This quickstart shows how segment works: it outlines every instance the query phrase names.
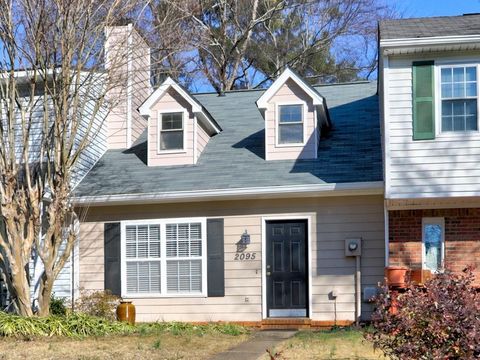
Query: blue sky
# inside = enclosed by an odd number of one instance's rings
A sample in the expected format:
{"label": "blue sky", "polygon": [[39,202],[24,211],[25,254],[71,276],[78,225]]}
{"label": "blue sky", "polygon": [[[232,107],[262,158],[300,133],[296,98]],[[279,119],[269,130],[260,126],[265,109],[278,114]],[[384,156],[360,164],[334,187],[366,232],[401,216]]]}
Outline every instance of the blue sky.
{"label": "blue sky", "polygon": [[388,3],[393,2],[405,18],[414,17],[448,16],[457,15],[461,15],[465,13],[480,13],[480,0],[387,0]]}

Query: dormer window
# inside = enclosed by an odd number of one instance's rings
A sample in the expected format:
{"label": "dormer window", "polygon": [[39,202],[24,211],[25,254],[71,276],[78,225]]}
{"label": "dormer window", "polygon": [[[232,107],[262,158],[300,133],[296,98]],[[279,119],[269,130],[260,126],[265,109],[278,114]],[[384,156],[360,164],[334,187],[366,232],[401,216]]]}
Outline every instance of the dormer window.
{"label": "dormer window", "polygon": [[303,104],[292,104],[288,105],[278,105],[278,144],[304,144],[304,132],[303,109]]}
{"label": "dormer window", "polygon": [[478,130],[477,109],[477,70],[475,66],[450,66],[441,68],[441,116],[442,122],[441,126],[442,132],[459,132],[474,131]]}
{"label": "dormer window", "polygon": [[160,151],[179,151],[184,150],[184,112],[170,112],[168,113],[160,113],[159,116],[159,147]]}

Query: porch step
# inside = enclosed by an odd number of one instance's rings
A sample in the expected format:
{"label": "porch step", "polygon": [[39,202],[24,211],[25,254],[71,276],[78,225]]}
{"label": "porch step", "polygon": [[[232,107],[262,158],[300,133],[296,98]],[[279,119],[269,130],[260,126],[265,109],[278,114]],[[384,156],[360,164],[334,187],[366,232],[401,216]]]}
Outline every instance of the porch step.
{"label": "porch step", "polygon": [[290,330],[307,329],[311,327],[311,319],[307,318],[271,318],[262,320],[261,329],[264,330]]}

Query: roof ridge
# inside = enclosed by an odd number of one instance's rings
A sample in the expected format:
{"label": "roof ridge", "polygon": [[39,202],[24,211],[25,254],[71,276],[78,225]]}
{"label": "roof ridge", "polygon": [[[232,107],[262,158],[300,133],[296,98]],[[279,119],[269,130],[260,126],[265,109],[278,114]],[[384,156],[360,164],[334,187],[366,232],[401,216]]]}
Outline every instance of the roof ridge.
{"label": "roof ridge", "polygon": [[434,19],[456,18],[458,17],[462,18],[465,17],[465,18],[469,17],[480,16],[480,13],[465,13],[467,14],[451,15],[431,16],[416,17],[402,18],[392,19],[388,19],[380,20],[379,22],[380,24],[392,22],[399,22],[413,20],[422,20],[426,19],[430,20]]}
{"label": "roof ridge", "polygon": [[[340,86],[347,85],[351,85],[371,83],[376,83],[376,80],[360,80],[356,81],[345,82],[333,83],[328,83],[317,85],[312,85],[313,88],[322,87]],[[267,89],[265,88],[263,89],[244,89],[228,90],[224,92],[224,94],[233,93],[240,93],[257,92],[264,91]],[[201,95],[207,95],[216,94],[220,97],[216,91],[207,91],[205,92],[193,92],[190,94],[194,96]]]}

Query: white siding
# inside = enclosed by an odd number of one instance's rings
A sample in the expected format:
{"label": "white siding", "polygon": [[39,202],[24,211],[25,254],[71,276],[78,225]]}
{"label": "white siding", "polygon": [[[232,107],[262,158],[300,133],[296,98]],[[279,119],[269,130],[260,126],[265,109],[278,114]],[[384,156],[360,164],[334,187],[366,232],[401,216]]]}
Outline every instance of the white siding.
{"label": "white siding", "polygon": [[436,138],[432,140],[413,140],[412,115],[412,61],[423,60],[434,60],[436,65],[452,63],[480,63],[480,53],[469,53],[449,57],[436,54],[420,55],[414,58],[410,57],[390,57],[385,71],[386,75],[385,104],[386,108],[386,131],[385,135],[386,143],[386,199],[398,199],[440,197],[455,197],[480,195],[480,182],[478,166],[480,159],[480,133],[465,135],[440,132],[440,114],[437,104],[436,125]]}

